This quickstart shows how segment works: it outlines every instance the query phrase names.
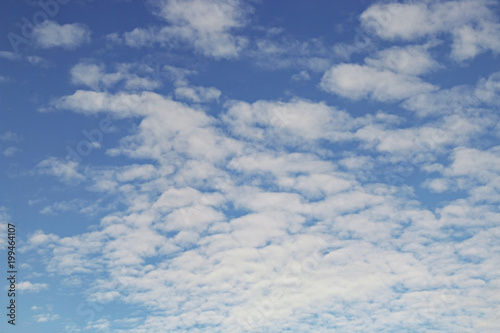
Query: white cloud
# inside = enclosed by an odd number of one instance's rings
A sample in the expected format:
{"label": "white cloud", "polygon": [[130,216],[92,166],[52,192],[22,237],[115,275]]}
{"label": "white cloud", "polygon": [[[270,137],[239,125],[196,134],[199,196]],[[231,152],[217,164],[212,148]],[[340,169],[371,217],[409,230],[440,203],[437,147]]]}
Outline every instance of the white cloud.
{"label": "white cloud", "polygon": [[[192,159],[208,162],[222,161],[240,149],[242,145],[229,138],[224,136],[210,125],[215,124],[215,120],[200,109],[194,109],[151,92],[144,92],[140,94],[123,94],[114,95],[106,93],[83,91],[78,91],[74,94],[60,99],[53,104],[58,108],[72,109],[78,112],[87,113],[110,112],[120,118],[131,117],[138,117],[142,118],[135,133],[123,138],[119,146],[107,151],[108,155],[115,156],[120,154],[134,158],[140,157],[149,158],[162,162],[162,172],[172,173],[171,169],[177,169],[182,164]],[[93,185],[94,190],[112,190],[117,187],[116,180],[106,177],[106,182]],[[148,198],[138,195],[133,201],[128,203],[133,207],[146,205]],[[189,169],[182,169],[181,176],[188,179],[193,175]],[[198,181],[206,182],[211,177]],[[203,170],[201,174],[206,174]]]}
{"label": "white cloud", "polygon": [[52,242],[53,242],[59,239],[59,237],[53,234],[46,234],[39,230],[34,233],[34,234],[30,235],[28,241],[30,245],[37,246],[45,246]]}
{"label": "white cloud", "polygon": [[33,55],[27,56],[22,56],[13,52],[7,51],[0,51],[0,58],[3,58],[15,61],[23,59],[34,65],[46,66],[48,65],[48,61],[41,57]]}
{"label": "white cloud", "polygon": [[182,1],[176,0],[163,0],[157,2],[157,10],[156,14],[167,21],[169,25],[160,29],[149,29],[137,28],[130,32],[124,34],[124,40],[127,45],[137,47],[148,45],[155,42],[164,43],[171,43],[176,40],[188,43],[197,51],[208,57],[221,58],[233,58],[238,56],[247,43],[247,39],[233,34],[234,29],[242,27],[246,24],[246,18],[250,9],[246,4],[238,0],[211,0],[207,1],[197,0]]}
{"label": "white cloud", "polygon": [[[154,158],[155,164],[134,164],[128,167],[111,167],[93,180],[97,183],[107,179],[117,184],[113,189],[116,200],[129,200],[127,211],[116,212],[103,218],[95,231],[61,239],[38,233],[28,241],[44,245],[51,273],[72,276],[103,274],[88,289],[92,299],[147,307],[163,315],[150,315],[129,332],[163,332],[167,330],[195,330],[197,326],[214,325],[225,331],[278,331],[288,328],[308,332],[320,321],[325,325],[342,325],[349,331],[361,327],[366,331],[396,326],[403,321],[406,328],[416,330],[430,322],[451,331],[460,329],[471,317],[442,321],[470,302],[489,309],[496,301],[484,298],[489,288],[474,285],[476,277],[464,271],[454,280],[450,276],[461,264],[454,243],[433,241],[447,236],[439,227],[452,222],[454,212],[466,220],[480,211],[461,211],[449,206],[438,219],[435,214],[406,199],[410,195],[404,190],[382,184],[361,185],[353,176],[339,170],[336,161],[318,152],[290,152],[276,140],[277,147],[261,144],[258,129],[272,130],[279,138],[288,137],[292,143],[325,138],[331,140],[352,139],[354,135],[362,136],[359,129],[378,126],[381,147],[395,151],[398,143],[406,144],[431,136],[432,126],[404,129],[392,129],[401,119],[382,114],[357,119],[326,104],[296,99],[288,102],[260,101],[251,104],[235,101],[228,104],[221,120],[240,141],[235,142],[216,129],[218,121],[197,110],[152,93],[136,94],[117,94],[81,92],[80,108],[90,113],[127,111],[120,116],[141,117],[137,131],[121,141],[118,150],[133,158]],[[345,166],[360,168],[378,161],[365,156],[341,158]],[[481,255],[487,244],[481,244],[479,237],[475,253],[468,244],[459,250],[464,255]],[[477,263],[471,271],[491,272],[487,264]],[[108,327],[107,321],[88,324],[95,329]],[[253,151],[226,148],[238,146],[253,146]],[[102,101],[96,104],[84,96],[99,96]],[[211,181],[218,174],[228,175],[219,183]],[[376,307],[384,316],[367,316]],[[219,141],[226,152],[217,152]],[[333,310],[333,318],[321,314]],[[359,318],[354,325],[348,318]],[[455,133],[465,133],[457,127]]]}
{"label": "white cloud", "polygon": [[221,91],[213,87],[207,87],[209,88],[201,87],[184,86],[175,88],[175,96],[179,99],[185,99],[194,102],[198,103],[203,102],[207,102],[213,100],[218,100],[221,94]]}
{"label": "white cloud", "polygon": [[21,150],[20,149],[16,147],[10,147],[6,148],[3,152],[3,155],[9,157],[13,155],[17,152]]}
{"label": "white cloud", "polygon": [[323,103],[316,103],[305,100],[295,99],[287,102],[258,101],[251,104],[240,102],[229,103],[227,112],[222,119],[230,125],[233,133],[246,138],[264,140],[277,135],[283,140],[305,139],[312,140],[323,138],[334,141],[347,139],[351,137],[350,130],[356,127],[356,123],[346,112],[337,110]]}
{"label": "white cloud", "polygon": [[496,146],[486,151],[481,151],[477,149],[469,148],[459,148],[455,149],[452,156],[453,162],[445,172],[445,175],[453,176],[456,177],[465,176],[473,178],[482,183],[491,185],[500,188],[500,180],[499,176],[500,170],[500,147]]}
{"label": "white cloud", "polygon": [[110,326],[110,322],[106,319],[102,318],[101,319],[97,319],[99,320],[89,322],[85,328],[85,330],[100,331],[105,331],[105,332],[109,331]]}
{"label": "white cloud", "polygon": [[34,317],[37,323],[43,323],[57,320],[60,318],[59,315],[55,314],[39,314]]}
{"label": "white cloud", "polygon": [[99,212],[99,204],[100,200],[91,203],[85,200],[73,199],[74,200],[56,202],[49,205],[40,210],[40,214],[57,214],[63,212],[69,212],[69,211],[82,213],[95,214]]}
{"label": "white cloud", "polygon": [[76,184],[84,180],[85,180],[85,176],[78,172],[78,163],[71,161],[64,161],[60,159],[53,157],[49,157],[38,164],[36,167],[39,173],[47,175],[51,175],[57,177],[61,181],[68,184]]}
{"label": "white cloud", "polygon": [[453,31],[454,39],[451,56],[454,59],[458,61],[462,61],[474,58],[475,56],[488,50],[492,50],[497,55],[500,51],[500,40],[498,37],[500,34],[500,24],[491,22],[482,22],[479,27],[475,27],[468,25],[462,26],[457,28]]}
{"label": "white cloud", "polygon": [[[451,163],[447,166],[440,164],[431,165],[426,171],[439,173],[441,177],[429,177],[423,185],[435,192],[454,191],[466,191],[470,195],[467,199],[472,207],[484,203],[496,203],[500,201],[500,169],[498,166],[500,162],[500,147],[496,146],[486,150],[481,150],[474,148],[456,147],[449,156]],[[453,210],[449,207],[449,211]]]}
{"label": "white cloud", "polygon": [[371,6],[361,14],[360,19],[364,29],[374,33],[384,39],[393,40],[397,39],[412,40],[426,36],[435,36],[441,33],[449,33],[453,36],[451,57],[458,61],[462,61],[473,58],[478,54],[490,49],[497,53],[500,51],[500,43],[498,39],[499,25],[493,11],[489,8],[490,2],[481,0],[463,0],[459,1],[449,1],[410,3],[399,3],[377,4]]}
{"label": "white cloud", "polygon": [[117,64],[117,72],[105,73],[105,66],[101,64],[97,64],[89,62],[81,62],[73,67],[70,71],[72,83],[76,85],[83,85],[95,90],[101,90],[109,88],[116,85],[122,80],[125,90],[152,90],[157,88],[162,84],[155,78],[150,76],[152,69],[146,66],[142,66],[135,64]]}
{"label": "white cloud", "polygon": [[412,3],[400,3],[378,4],[373,5],[363,12],[360,17],[362,25],[367,29],[373,29],[376,34],[385,39],[399,39],[412,40],[427,35],[450,30],[458,26],[471,22],[477,22],[482,19],[491,17],[491,13],[487,6],[487,1],[477,1],[466,0],[462,1],[448,1]]}
{"label": "white cloud", "polygon": [[[43,58],[35,55],[22,56],[13,52],[7,51],[0,51],[0,58],[3,58],[8,59],[14,61],[20,60],[22,59],[28,61],[30,64],[35,65],[46,67],[48,66],[49,62]],[[1,79],[0,82],[2,81]]]}
{"label": "white cloud", "polygon": [[[129,46],[134,47],[141,47],[149,45],[156,41],[155,37],[158,38],[158,33],[157,29],[153,30],[149,30],[142,28],[136,28],[130,32],[125,33],[123,37],[123,41]],[[116,41],[121,41],[112,35],[110,38]]]}
{"label": "white cloud", "polygon": [[33,36],[35,43],[38,47],[45,48],[61,47],[67,49],[74,49],[86,43],[90,43],[90,37],[91,33],[88,27],[82,24],[77,23],[60,25],[56,22],[48,20],[36,26],[33,31]]}
{"label": "white cloud", "polygon": [[80,63],[71,68],[70,72],[71,76],[71,83],[79,85],[85,85],[96,90],[101,84],[106,87],[111,85],[115,83],[122,78],[119,73],[109,74],[103,74],[104,67],[101,65],[86,63]]}
{"label": "white cloud", "polygon": [[426,187],[430,189],[435,192],[440,193],[447,191],[450,187],[449,181],[443,178],[436,178],[438,179],[433,179],[423,184],[425,188]]}
{"label": "white cloud", "polygon": [[116,177],[118,181],[123,182],[128,182],[136,180],[147,180],[155,177],[157,171],[153,165],[149,165],[145,164],[139,165],[129,165],[125,167],[117,173]]}
{"label": "white cloud", "polygon": [[298,73],[293,75],[292,76],[292,80],[297,81],[306,81],[310,80],[310,76],[308,72],[305,70],[303,70]]}
{"label": "white cloud", "polygon": [[16,284],[16,288],[19,290],[24,293],[28,293],[30,292],[35,293],[39,292],[48,288],[48,285],[44,283],[32,283],[28,281],[21,281]]}
{"label": "white cloud", "polygon": [[379,69],[387,69],[397,73],[412,75],[420,75],[425,74],[439,67],[439,65],[431,56],[428,51],[429,46],[415,45],[402,47],[392,47],[381,51],[375,54],[374,58],[366,58],[365,61],[366,64]]}
{"label": "white cloud", "polygon": [[[81,90],[77,90],[74,94],[60,98],[52,103],[55,108],[60,109],[68,109],[87,114],[93,114],[101,112],[105,110],[111,110],[114,116],[121,118],[143,115],[147,113],[148,106],[142,109],[138,107],[142,100],[146,101],[147,94],[149,97],[158,96],[159,99],[164,99],[158,95],[153,95],[149,96],[150,92],[143,92],[139,94],[131,94],[121,93],[117,95],[110,94],[106,92],[100,92]],[[155,98],[150,98],[148,99],[151,103]]]}
{"label": "white cloud", "polygon": [[438,89],[434,85],[424,82],[415,76],[396,73],[389,70],[378,69],[370,66],[365,66],[354,64],[340,64],[333,67],[326,72],[322,78],[320,86],[326,91],[355,100],[366,98],[371,98],[380,101],[395,101],[408,98],[417,94],[429,92]]}
{"label": "white cloud", "polygon": [[500,94],[500,73],[492,73],[488,78],[483,78],[479,79],[475,86],[463,85],[457,85],[450,88],[416,95],[411,97],[403,102],[402,106],[409,110],[415,111],[419,116],[423,117],[431,115],[439,115],[460,114],[466,116],[471,116],[470,111],[479,107],[484,103],[484,105],[497,105]]}
{"label": "white cloud", "polygon": [[488,104],[499,105],[500,87],[500,71],[492,74],[486,79],[482,79],[478,81],[474,94],[481,101]]}

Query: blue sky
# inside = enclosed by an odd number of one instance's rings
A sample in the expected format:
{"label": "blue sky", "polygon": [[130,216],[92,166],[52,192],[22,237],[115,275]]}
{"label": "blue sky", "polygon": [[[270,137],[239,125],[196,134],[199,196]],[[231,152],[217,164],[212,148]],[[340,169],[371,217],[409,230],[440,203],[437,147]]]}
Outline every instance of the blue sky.
{"label": "blue sky", "polygon": [[17,225],[18,313],[16,328],[1,320],[1,331],[14,332],[495,332],[500,326],[500,132],[499,117],[500,95],[500,2],[490,0],[424,1],[319,1],[168,0],[130,1],[7,0],[2,2],[0,64],[1,247],[7,248],[6,224]]}

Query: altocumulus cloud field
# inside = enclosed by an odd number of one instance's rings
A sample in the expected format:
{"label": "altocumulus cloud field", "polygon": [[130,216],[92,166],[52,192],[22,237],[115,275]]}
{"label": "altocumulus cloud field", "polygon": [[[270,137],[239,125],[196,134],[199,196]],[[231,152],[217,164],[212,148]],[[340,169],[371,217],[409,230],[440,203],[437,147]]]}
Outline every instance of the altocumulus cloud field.
{"label": "altocumulus cloud field", "polygon": [[[0,242],[2,253],[1,331],[10,332],[347,332],[498,332],[500,325],[500,3],[494,0],[418,1],[320,1],[166,0],[128,1],[6,0],[1,3],[0,142],[1,175]],[[16,326],[8,325],[7,267],[8,223],[16,226]]]}

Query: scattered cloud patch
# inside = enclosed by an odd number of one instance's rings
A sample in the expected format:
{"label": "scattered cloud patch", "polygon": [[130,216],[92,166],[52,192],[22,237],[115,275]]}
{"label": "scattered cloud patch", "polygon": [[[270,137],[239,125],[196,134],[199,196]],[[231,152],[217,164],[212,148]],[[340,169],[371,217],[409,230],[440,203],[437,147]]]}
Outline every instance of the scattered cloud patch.
{"label": "scattered cloud patch", "polygon": [[37,323],[44,323],[58,320],[60,318],[59,315],[55,314],[38,314],[40,315],[36,315],[34,318]]}
{"label": "scattered cloud patch", "polygon": [[437,89],[437,87],[429,83],[423,81],[416,76],[396,73],[390,70],[378,69],[370,66],[354,64],[340,64],[329,69],[322,77],[320,87],[326,91],[355,100],[366,98],[370,98],[380,101],[397,101],[405,99],[418,94],[429,92]]}
{"label": "scattered cloud patch", "polygon": [[175,89],[175,96],[179,99],[185,99],[190,100],[197,103],[201,102],[205,102],[213,100],[218,100],[221,94],[221,91],[213,87],[206,88],[204,87],[194,87],[182,86],[184,87],[179,87]]}
{"label": "scattered cloud patch", "polygon": [[78,171],[78,164],[73,161],[66,161],[59,159],[55,157],[49,157],[38,164],[36,168],[40,174],[55,176],[61,181],[68,184],[76,184],[84,180],[85,176]]}
{"label": "scattered cloud patch", "polygon": [[28,281],[21,281],[16,284],[17,289],[24,293],[35,293],[39,292],[48,288],[48,285],[44,283],[32,283]]}
{"label": "scattered cloud patch", "polygon": [[162,28],[153,28],[149,29],[137,28],[130,32],[124,34],[123,39],[126,44],[133,47],[145,46],[157,42],[161,44],[178,41],[185,42],[205,56],[217,58],[232,58],[237,57],[248,42],[246,38],[242,36],[232,35],[234,30],[245,26],[250,9],[246,4],[238,0],[209,1],[191,0],[187,1],[171,0],[157,1],[155,13],[169,24]]}
{"label": "scattered cloud patch", "polygon": [[33,31],[33,38],[36,46],[47,49],[50,48],[59,47],[70,50],[75,49],[85,44],[90,42],[90,37],[91,33],[88,27],[79,23],[67,24],[61,25],[54,21],[48,20],[36,26]]}
{"label": "scattered cloud patch", "polygon": [[143,66],[135,66],[132,64],[117,64],[117,72],[105,73],[105,65],[88,62],[81,62],[76,65],[70,70],[71,78],[71,82],[76,85],[85,86],[95,90],[105,90],[114,87],[121,81],[125,90],[153,90],[159,87],[162,84],[158,80],[151,76],[152,69],[145,65]]}
{"label": "scattered cloud patch", "polygon": [[6,148],[3,152],[3,155],[8,157],[13,156],[16,152],[20,151],[20,149],[16,147],[10,147]]}
{"label": "scattered cloud patch", "polygon": [[451,56],[454,60],[461,61],[470,59],[488,50],[498,53],[500,49],[500,45],[497,37],[499,27],[498,18],[490,7],[492,3],[487,1],[460,0],[462,1],[446,1],[411,3],[398,3],[376,4],[371,6],[361,14],[360,19],[365,30],[373,33],[386,40],[401,40],[412,41],[422,37],[435,36],[445,33],[452,35],[453,41]]}

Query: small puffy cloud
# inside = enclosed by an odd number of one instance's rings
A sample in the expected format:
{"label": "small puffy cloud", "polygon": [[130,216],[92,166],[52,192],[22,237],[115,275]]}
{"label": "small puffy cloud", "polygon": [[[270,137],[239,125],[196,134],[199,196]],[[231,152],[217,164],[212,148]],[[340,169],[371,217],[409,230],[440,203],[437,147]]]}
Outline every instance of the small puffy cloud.
{"label": "small puffy cloud", "polygon": [[[158,37],[158,31],[152,30],[150,29],[136,28],[131,31],[124,34],[123,39],[125,44],[131,47],[143,47],[155,42]],[[112,41],[119,42],[120,40],[114,34],[109,37]]]}
{"label": "small puffy cloud", "polygon": [[470,87],[466,86],[455,86],[450,89],[443,89],[415,95],[403,102],[402,106],[407,109],[417,112],[420,116],[424,116],[432,114],[448,114],[467,107],[473,106],[477,104],[477,98],[475,98],[473,94],[474,90]]}
{"label": "small puffy cloud", "polygon": [[0,58],[4,58],[10,60],[18,60],[22,57],[21,56],[13,52],[9,51],[0,51]]}
{"label": "small puffy cloud", "polygon": [[49,65],[49,62],[43,58],[38,56],[27,56],[26,59],[29,63],[33,65],[37,65],[41,66],[46,67]]}
{"label": "small puffy cloud", "polygon": [[53,157],[49,157],[38,164],[36,167],[40,174],[56,176],[61,181],[68,184],[73,184],[78,183],[84,180],[86,177],[79,173],[77,169],[78,163],[71,161],[64,161],[60,159]]}
{"label": "small puffy cloud", "polygon": [[443,178],[437,178],[431,180],[424,183],[423,186],[429,189],[434,192],[441,193],[447,191],[450,187],[450,183],[447,179]]}
{"label": "small puffy cloud", "polygon": [[76,85],[84,85],[96,90],[101,86],[107,87],[115,83],[121,79],[121,75],[119,73],[109,74],[104,74],[104,66],[96,64],[88,63],[80,63],[71,68],[70,72],[71,78],[71,82]]}
{"label": "small puffy cloud", "polygon": [[55,314],[39,314],[41,315],[36,315],[35,318],[36,322],[41,323],[52,321],[59,319],[59,315]]}
{"label": "small puffy cloud", "polygon": [[[106,74],[104,65],[90,62],[81,62],[76,65],[70,70],[71,80],[72,84],[86,86],[94,90],[101,90],[112,87],[122,81],[125,89],[130,90],[151,90],[160,86],[160,82],[152,78],[147,77],[150,68],[142,68],[136,64],[118,64],[115,72],[107,73]],[[136,74],[136,72],[144,75],[142,76]]]}
{"label": "small puffy cloud", "polygon": [[305,70],[303,70],[296,74],[295,74],[292,76],[292,80],[297,81],[305,81],[310,80],[310,76],[308,72]]}
{"label": "small puffy cloud", "polygon": [[20,150],[19,148],[15,147],[10,147],[6,148],[3,152],[3,155],[9,157],[13,155]]}
{"label": "small puffy cloud", "polygon": [[121,93],[114,95],[106,92],[102,92],[81,90],[77,90],[74,94],[60,98],[52,103],[52,106],[58,109],[68,109],[87,114],[96,114],[102,112],[112,112],[115,117],[121,118],[138,116],[147,114],[150,110],[150,108],[155,106],[158,102],[162,103],[164,99],[159,95],[148,92],[143,92],[139,94],[131,94]]}
{"label": "small puffy cloud", "polygon": [[482,102],[494,104],[500,104],[500,72],[495,72],[497,73],[492,74],[486,79],[481,79],[478,83],[474,92],[475,96],[481,100]]}
{"label": "small puffy cloud", "polygon": [[335,65],[326,72],[321,80],[320,87],[326,91],[355,100],[369,98],[380,101],[393,101],[405,99],[437,90],[436,86],[422,81],[418,76],[431,71],[441,66],[431,56],[428,51],[429,45],[413,45],[402,47],[393,47],[380,51],[371,57],[366,57],[364,65],[352,64],[343,64]]}
{"label": "small puffy cloud", "polygon": [[439,67],[439,64],[430,56],[426,46],[418,45],[411,45],[413,46],[399,47],[394,47],[383,50],[379,52],[373,57],[364,59],[366,64],[376,68],[387,69],[398,73],[410,75],[419,75],[427,73]]}
{"label": "small puffy cloud", "polygon": [[425,82],[417,77],[411,75],[399,74],[389,70],[379,69],[369,66],[364,66],[356,64],[341,64],[333,67],[326,72],[321,81],[320,85],[323,90],[345,97],[355,100],[366,98],[371,98],[380,101],[392,101],[405,99],[418,94],[430,92],[438,88],[433,85]]}
{"label": "small puffy cloud", "polygon": [[175,96],[179,99],[183,99],[198,103],[203,102],[207,102],[212,100],[216,100],[221,96],[221,91],[213,87],[186,86],[182,86],[184,87],[179,87],[175,89]]}
{"label": "small puffy cloud", "polygon": [[44,290],[48,289],[48,285],[44,283],[32,283],[28,281],[21,281],[23,282],[18,282],[16,286],[18,290],[19,290],[26,293],[31,292],[35,293]]}
{"label": "small puffy cloud", "polygon": [[117,172],[116,179],[121,182],[129,182],[137,180],[146,180],[154,177],[157,171],[153,165],[147,164],[142,165],[134,164],[135,165],[130,165]]}
{"label": "small puffy cloud", "polygon": [[45,246],[50,243],[57,241],[59,237],[53,234],[46,234],[39,230],[40,231],[37,231],[33,234],[29,236],[28,241],[29,246]]}
{"label": "small puffy cloud", "polygon": [[52,21],[46,21],[41,24],[36,26],[33,32],[34,41],[36,46],[43,48],[61,47],[67,49],[74,49],[86,43],[90,42],[90,37],[91,33],[88,27],[82,24],[77,23],[60,25],[56,22]]}

